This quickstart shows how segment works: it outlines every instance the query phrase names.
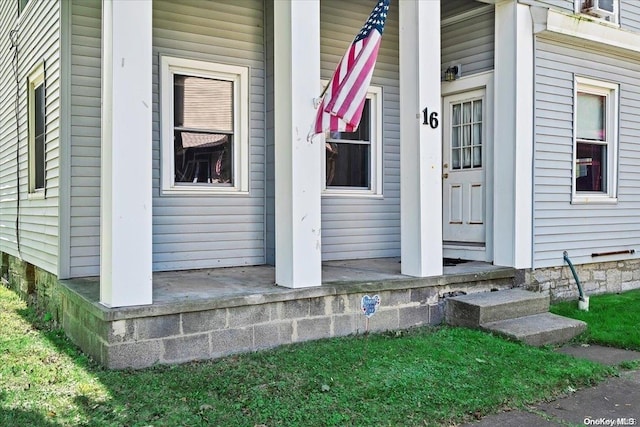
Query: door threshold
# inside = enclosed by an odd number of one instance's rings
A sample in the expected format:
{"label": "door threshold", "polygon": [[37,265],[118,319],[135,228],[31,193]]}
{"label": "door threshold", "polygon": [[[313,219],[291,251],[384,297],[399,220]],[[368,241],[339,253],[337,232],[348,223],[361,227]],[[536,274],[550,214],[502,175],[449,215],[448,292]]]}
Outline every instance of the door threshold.
{"label": "door threshold", "polygon": [[443,241],[443,247],[452,248],[459,248],[471,250],[485,250],[486,246],[485,242],[474,242],[452,241]]}

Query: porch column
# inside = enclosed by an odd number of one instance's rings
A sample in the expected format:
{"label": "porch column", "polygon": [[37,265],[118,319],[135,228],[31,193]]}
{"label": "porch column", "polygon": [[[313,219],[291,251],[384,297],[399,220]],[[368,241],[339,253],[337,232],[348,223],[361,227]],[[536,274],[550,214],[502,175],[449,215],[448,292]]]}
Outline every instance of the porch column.
{"label": "porch column", "polygon": [[275,219],[275,257],[276,283],[281,286],[297,288],[321,285],[321,178],[321,157],[324,153],[324,140],[319,136],[307,142],[307,136],[315,117],[314,99],[320,95],[320,0],[301,1],[293,0],[279,0],[274,2],[274,81]]}
{"label": "porch column", "polygon": [[500,178],[494,180],[494,264],[519,268],[528,268],[532,266],[533,138],[533,74],[534,70],[533,57],[533,28],[529,6],[512,2],[504,2],[496,5],[495,14],[495,54],[494,155],[494,176]]}
{"label": "porch column", "polygon": [[405,0],[395,3],[399,7],[400,103],[401,213],[401,268],[402,274],[420,277],[441,275],[443,271],[442,262],[442,170],[440,59],[440,1]]}
{"label": "porch column", "polygon": [[109,307],[118,307],[152,303],[152,70],[152,1],[132,1],[102,0],[102,112],[101,191],[100,302]]}

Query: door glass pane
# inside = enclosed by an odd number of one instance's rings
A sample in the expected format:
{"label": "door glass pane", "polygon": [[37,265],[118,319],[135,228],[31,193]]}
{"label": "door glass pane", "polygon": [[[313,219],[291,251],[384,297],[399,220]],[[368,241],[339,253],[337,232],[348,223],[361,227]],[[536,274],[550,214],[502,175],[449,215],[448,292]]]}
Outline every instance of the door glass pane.
{"label": "door glass pane", "polygon": [[473,104],[473,121],[476,122],[481,122],[482,120],[482,100],[475,100]]}
{"label": "door glass pane", "polygon": [[461,108],[460,104],[455,104],[454,106],[453,104],[452,117],[452,123],[455,127],[455,125],[459,125],[461,122]]}
{"label": "door glass pane", "polygon": [[605,116],[606,112],[606,96],[579,92],[577,99],[577,138],[582,139],[602,141],[606,140]]}
{"label": "door glass pane", "polygon": [[452,130],[452,147],[455,148],[459,147],[460,145],[460,131],[461,131],[460,127],[454,127]]}
{"label": "door glass pane", "polygon": [[482,156],[481,147],[474,147],[473,150],[473,167],[481,167],[482,165]]}
{"label": "door glass pane", "polygon": [[466,147],[471,145],[471,126],[469,125],[464,125],[462,129],[462,145]]}
{"label": "door glass pane", "polygon": [[473,144],[476,145],[482,145],[482,124],[474,124],[473,127]]}
{"label": "door glass pane", "polygon": [[463,105],[463,123],[470,123],[471,121],[471,102],[465,102]]}
{"label": "door glass pane", "polygon": [[471,166],[471,148],[467,147],[468,148],[463,148],[463,168],[470,168]]}
{"label": "door glass pane", "polygon": [[454,149],[452,152],[452,169],[460,169],[461,165],[460,164],[460,149]]}

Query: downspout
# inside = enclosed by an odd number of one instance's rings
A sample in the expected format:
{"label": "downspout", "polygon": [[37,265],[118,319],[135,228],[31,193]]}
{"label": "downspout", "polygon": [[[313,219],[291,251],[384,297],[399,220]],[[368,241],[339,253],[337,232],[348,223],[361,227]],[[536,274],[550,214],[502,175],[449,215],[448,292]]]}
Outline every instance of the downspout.
{"label": "downspout", "polygon": [[568,265],[572,273],[577,286],[579,291],[578,306],[579,310],[588,311],[589,301],[589,297],[585,296],[578,276],[576,271],[570,259],[569,260],[568,252],[564,250],[563,255],[563,259]]}

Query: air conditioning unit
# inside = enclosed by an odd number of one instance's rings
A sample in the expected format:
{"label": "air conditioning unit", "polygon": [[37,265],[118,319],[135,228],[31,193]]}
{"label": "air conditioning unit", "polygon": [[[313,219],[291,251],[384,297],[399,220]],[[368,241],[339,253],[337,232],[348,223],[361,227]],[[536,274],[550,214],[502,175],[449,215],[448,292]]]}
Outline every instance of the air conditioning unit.
{"label": "air conditioning unit", "polygon": [[603,19],[610,22],[615,22],[616,8],[616,4],[617,0],[582,0],[581,9],[581,13],[587,14],[596,17]]}

